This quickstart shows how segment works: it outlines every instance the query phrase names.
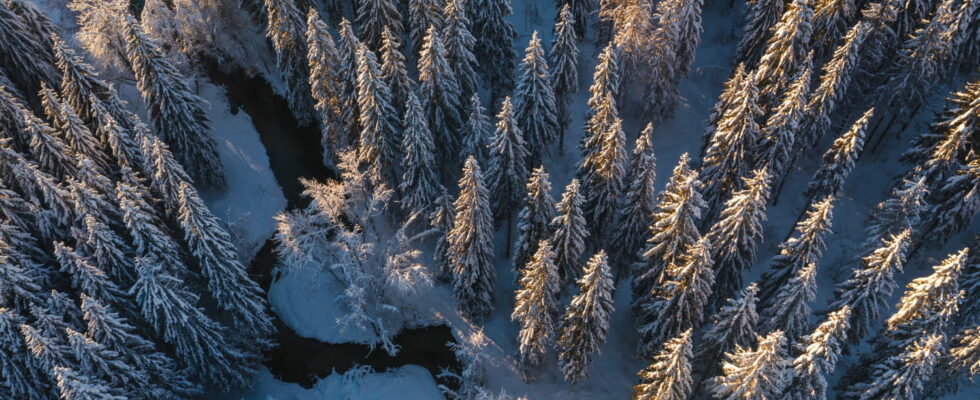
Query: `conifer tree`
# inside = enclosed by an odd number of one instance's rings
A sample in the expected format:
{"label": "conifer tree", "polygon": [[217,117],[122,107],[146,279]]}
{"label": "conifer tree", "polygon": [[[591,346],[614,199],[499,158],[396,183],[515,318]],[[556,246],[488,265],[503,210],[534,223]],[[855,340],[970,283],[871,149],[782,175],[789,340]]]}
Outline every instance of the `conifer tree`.
{"label": "conifer tree", "polygon": [[403,124],[405,128],[402,139],[403,156],[402,163],[403,174],[399,188],[402,193],[403,209],[410,212],[421,212],[434,203],[440,194],[441,188],[436,170],[433,139],[420,104],[414,93],[408,91],[407,104]]}
{"label": "conifer tree", "polygon": [[784,286],[780,287],[768,307],[762,310],[761,314],[763,323],[760,330],[764,332],[770,332],[778,329],[783,330],[787,337],[795,342],[798,337],[804,334],[808,326],[809,317],[811,312],[810,305],[816,297],[816,264],[810,263],[799,269],[794,276],[789,279]]}
{"label": "conifer tree", "polygon": [[954,175],[947,179],[936,195],[936,200],[930,211],[932,218],[931,229],[927,230],[929,240],[936,242],[945,242],[950,236],[967,228],[973,218],[980,210],[980,156],[976,153],[970,153],[968,161],[957,170]]}
{"label": "conifer tree", "polygon": [[777,25],[784,10],[784,1],[776,0],[750,0],[748,3],[745,18],[744,32],[737,46],[736,55],[736,62],[745,64],[751,71],[765,50],[771,29]]}
{"label": "conifer tree", "polygon": [[540,363],[543,356],[556,339],[556,317],[559,305],[557,301],[560,285],[557,267],[554,263],[555,254],[547,240],[541,240],[537,245],[537,249],[527,264],[521,267],[518,289],[515,293],[515,306],[510,318],[521,325],[518,335],[519,347],[519,362],[522,376],[525,381],[533,381],[532,371]]}
{"label": "conifer tree", "polygon": [[627,276],[630,267],[638,258],[638,253],[643,245],[643,238],[656,205],[654,186],[656,175],[656,158],[654,153],[652,140],[653,130],[652,124],[648,124],[640,134],[636,141],[625,179],[627,185],[619,207],[620,211],[617,216],[616,223],[617,229],[612,232],[611,242],[616,244],[612,251],[614,262],[614,274],[617,278]]}
{"label": "conifer tree", "polygon": [[131,246],[121,238],[118,234],[107,225],[99,221],[91,215],[86,215],[83,220],[72,227],[71,234],[75,241],[78,251],[88,257],[91,262],[98,268],[104,271],[124,288],[130,285],[136,280],[132,265],[132,261],[128,255],[133,253]]}
{"label": "conifer tree", "polygon": [[[87,102],[92,114],[94,127],[93,132],[108,149],[116,164],[149,174],[152,168],[148,164],[147,155],[141,152],[140,144],[148,134],[152,136],[149,128],[135,115],[124,109],[125,103],[121,101],[113,88],[109,87],[108,101],[104,102],[98,99],[94,94],[90,94]],[[153,140],[162,141],[154,135]]]}
{"label": "conifer tree", "polygon": [[450,281],[452,276],[451,264],[448,255],[448,235],[452,228],[455,217],[455,210],[452,197],[448,194],[445,187],[440,187],[441,191],[439,197],[437,197],[433,203],[434,209],[431,213],[429,219],[431,227],[437,231],[436,236],[434,249],[433,260],[439,268],[437,278],[443,281]]}
{"label": "conifer tree", "polygon": [[852,344],[856,344],[862,338],[869,333],[873,324],[880,319],[881,312],[887,306],[886,302],[897,286],[894,275],[902,271],[911,234],[911,230],[907,229],[897,235],[891,235],[882,239],[879,246],[867,256],[862,259],[862,268],[854,269],[847,280],[839,284],[835,292],[835,300],[830,304],[831,308],[841,308],[847,306],[850,310],[848,336]]}
{"label": "conifer tree", "polygon": [[692,391],[691,364],[692,351],[691,334],[692,330],[688,329],[664,344],[663,349],[654,356],[651,364],[638,374],[641,382],[634,387],[632,398],[638,400],[683,400],[688,398]]}
{"label": "conifer tree", "polygon": [[353,146],[358,144],[360,134],[357,85],[358,72],[357,51],[363,45],[355,35],[349,21],[345,18],[339,23],[338,50],[339,56],[338,73],[341,83],[340,87],[341,119],[343,130],[348,141],[347,145]]}
{"label": "conifer tree", "polygon": [[29,147],[29,153],[35,161],[37,161],[41,169],[56,177],[66,177],[75,173],[74,164],[70,150],[58,136],[54,128],[28,110],[22,108],[20,113],[22,120],[20,132],[21,138],[26,139]]}
{"label": "conifer tree", "polygon": [[639,317],[640,353],[649,355],[672,337],[700,326],[703,318],[703,313],[715,281],[712,266],[710,241],[704,238],[687,248],[681,263],[669,265],[663,285],[655,289],[655,297],[640,308],[642,313]]}
{"label": "conifer tree", "polygon": [[[314,7],[308,11],[306,30],[306,54],[309,73],[309,84],[313,101],[313,105],[318,114],[321,132],[321,145],[323,149],[323,157],[325,165],[331,165],[335,146],[343,146],[348,142],[343,130],[341,102],[343,84],[340,73],[341,69],[339,65],[341,58],[333,38],[328,29],[327,24],[322,21],[318,12]],[[384,74],[387,62],[381,67]]]}
{"label": "conifer tree", "polygon": [[576,41],[575,22],[570,3],[566,3],[559,12],[559,16],[554,29],[554,36],[548,56],[555,100],[558,136],[559,154],[563,153],[565,132],[570,122],[568,107],[571,101],[571,97],[578,89],[578,63],[579,51]]}
{"label": "conifer tree", "polygon": [[13,398],[29,400],[38,400],[50,398],[50,382],[47,373],[41,370],[35,359],[23,341],[19,331],[19,326],[24,323],[23,318],[12,310],[0,307],[0,372],[4,378],[0,382],[5,393]]}
{"label": "conifer tree", "polygon": [[678,263],[681,259],[684,251],[698,241],[701,237],[697,227],[697,222],[705,205],[700,195],[701,183],[698,178],[698,174],[689,167],[689,158],[686,153],[681,156],[663,192],[658,195],[657,208],[653,214],[645,247],[640,254],[640,261],[632,265],[632,285],[633,301],[630,309],[634,315],[650,295],[652,290],[662,281],[664,272],[670,265]]}
{"label": "conifer tree", "polygon": [[585,171],[582,181],[586,199],[584,210],[589,221],[593,237],[600,240],[604,240],[606,232],[605,228],[611,224],[618,212],[618,203],[622,196],[626,162],[625,137],[620,119],[615,118],[613,122],[603,134],[595,152],[588,158],[583,160],[579,171]]}
{"label": "conifer tree", "polygon": [[34,202],[40,202],[40,206],[53,212],[52,216],[56,222],[56,229],[65,228],[69,223],[69,219],[75,214],[70,204],[70,194],[53,176],[41,170],[35,163],[30,161],[21,154],[10,147],[10,139],[0,139],[0,169],[4,175],[24,196]]}
{"label": "conifer tree", "polygon": [[[670,14],[672,6],[671,2],[660,2],[655,14],[653,2],[646,0],[612,1],[612,7],[607,14],[612,27],[612,39],[608,44],[616,48],[621,74],[621,85],[624,89],[623,97],[625,97],[636,77],[644,78],[649,73],[649,80],[655,84],[667,79],[658,79],[663,71],[660,65],[673,63],[675,54],[674,49],[666,47],[673,44],[670,36],[676,33],[677,25]],[[658,19],[666,22],[655,27],[653,21]],[[647,58],[652,54],[658,55],[656,59]],[[603,10],[600,10],[600,19],[604,18]],[[648,71],[643,70],[648,66],[652,67]]]}
{"label": "conifer tree", "polygon": [[[42,325],[45,321],[39,320],[34,325],[26,323],[21,324],[19,328],[21,338],[34,359],[34,363],[46,374],[52,378],[53,369],[60,365],[76,366],[69,358],[69,350],[62,333],[54,330],[64,327],[64,321],[54,321],[60,325],[46,327]],[[37,317],[43,317],[36,314],[45,312],[36,306],[31,312]]]}
{"label": "conifer tree", "polygon": [[184,268],[180,247],[168,232],[162,229],[163,225],[152,206],[148,203],[145,187],[137,186],[122,182],[117,182],[116,189],[117,203],[122,212],[122,216],[137,256],[147,257],[152,256],[157,258],[175,274],[182,274]]}
{"label": "conifer tree", "polygon": [[790,368],[791,361],[787,354],[786,345],[787,341],[782,331],[776,330],[764,336],[756,336],[757,345],[754,349],[736,346],[734,350],[725,354],[725,360],[722,367],[723,371],[721,375],[712,379],[711,384],[712,395],[717,399],[725,400],[748,399],[764,399],[777,398],[788,384],[791,377]]}
{"label": "conifer tree", "polygon": [[514,96],[514,111],[518,125],[525,136],[531,164],[536,164],[547,151],[547,145],[555,141],[558,136],[558,125],[555,112],[556,107],[551,78],[544,52],[536,30],[532,35],[523,60],[518,72],[518,80]]}
{"label": "conifer tree", "polygon": [[14,308],[21,310],[27,310],[30,305],[41,302],[43,298],[42,280],[31,270],[22,266],[11,247],[7,244],[0,246],[0,303],[3,307]]}
{"label": "conifer tree", "polygon": [[386,28],[382,33],[382,44],[379,51],[382,60],[380,71],[382,79],[391,92],[391,101],[394,108],[402,115],[404,115],[408,98],[408,94],[413,91],[413,82],[408,76],[405,63],[405,58],[402,52],[402,46],[399,38],[390,29]]}
{"label": "conifer tree", "polygon": [[705,183],[704,193],[709,211],[707,215],[709,220],[722,202],[722,196],[742,188],[740,178],[747,176],[752,165],[753,151],[757,145],[760,129],[757,121],[764,115],[758,103],[758,87],[754,76],[750,75],[742,83],[739,98],[733,108],[726,111],[719,121],[718,126],[702,159],[702,178]]}
{"label": "conifer tree", "polygon": [[303,14],[297,7],[296,2],[289,0],[264,0],[267,21],[266,36],[270,39],[276,54],[276,61],[277,67],[284,79],[287,100],[293,115],[301,125],[309,125],[313,120],[313,113],[314,105],[311,97],[305,40],[305,31]]}
{"label": "conifer tree", "polygon": [[419,78],[419,97],[428,119],[429,127],[438,146],[439,165],[448,166],[453,165],[458,156],[457,152],[460,141],[458,134],[463,121],[460,111],[461,94],[459,84],[447,59],[447,52],[443,46],[439,31],[434,28],[430,28],[425,39],[418,62]]}
{"label": "conifer tree", "polygon": [[453,294],[461,310],[471,318],[480,319],[487,317],[493,311],[493,287],[495,279],[495,271],[492,263],[493,249],[493,218],[487,189],[483,181],[483,176],[477,161],[472,156],[467,159],[463,169],[463,176],[459,181],[460,193],[454,204],[455,214],[452,227],[447,236],[447,258],[452,269]]}
{"label": "conifer tree", "polygon": [[784,395],[784,399],[819,400],[826,398],[827,381],[825,376],[833,373],[844,343],[847,339],[848,323],[850,316],[850,309],[847,305],[833,312],[797,345],[799,354],[793,361],[794,376]]}
{"label": "conifer tree", "polygon": [[750,269],[755,259],[757,244],[762,241],[763,231],[762,223],[766,218],[766,204],[770,194],[769,189],[770,175],[765,167],[753,172],[752,176],[745,179],[745,189],[734,192],[726,203],[717,222],[715,222],[705,236],[710,240],[716,281],[711,304],[720,306],[724,300],[732,296],[743,286],[741,277],[742,273]]}
{"label": "conifer tree", "polygon": [[809,68],[803,68],[788,89],[783,95],[782,99],[770,115],[760,134],[757,167],[766,167],[775,182],[781,182],[783,177],[788,171],[793,156],[796,151],[797,140],[800,133],[800,124],[806,110],[807,100],[809,89],[811,72]]}
{"label": "conifer tree", "polygon": [[129,397],[121,395],[119,391],[111,386],[103,380],[93,376],[87,371],[77,371],[69,367],[55,366],[51,373],[56,380],[60,394],[60,398],[66,400],[124,400]]}
{"label": "conifer tree", "polygon": [[732,109],[738,104],[738,100],[742,89],[742,80],[746,79],[745,63],[738,63],[732,73],[732,74],[724,84],[724,88],[708,117],[707,127],[703,136],[700,150],[703,157],[711,142],[717,129],[720,120],[728,110]]}
{"label": "conifer tree", "polygon": [[609,322],[609,317],[613,310],[612,292],[614,284],[612,279],[605,252],[601,250],[589,260],[583,271],[582,277],[577,281],[580,293],[573,297],[562,319],[560,336],[557,343],[559,354],[559,366],[566,381],[574,383],[587,378],[593,355],[600,352],[605,343]]}
{"label": "conifer tree", "polygon": [[832,146],[823,155],[823,163],[814,175],[809,184],[806,194],[809,198],[821,198],[825,196],[836,196],[841,192],[846,178],[853,168],[863,149],[865,132],[869,121],[874,113],[874,107],[866,111],[852,126],[849,130],[835,140]]}
{"label": "conifer tree", "polygon": [[503,101],[496,126],[496,130],[491,140],[488,173],[488,186],[493,194],[491,200],[497,221],[508,219],[513,211],[519,204],[528,175],[527,166],[528,153],[524,136],[517,122],[510,98],[506,96]]}
{"label": "conifer tree", "polygon": [[70,247],[61,242],[54,242],[54,255],[60,265],[60,270],[70,277],[71,285],[77,290],[90,295],[104,302],[122,306],[128,304],[121,289],[101,270],[94,266]]}
{"label": "conifer tree", "polygon": [[[30,7],[36,17],[43,18],[44,14],[39,12],[32,4],[15,1],[0,3],[0,37],[4,38],[0,43],[0,69],[4,70],[12,82],[16,84],[18,89],[24,93],[37,93],[42,82],[52,87],[61,76],[55,66],[55,60],[49,46],[51,39],[50,32],[44,32],[37,29],[39,25],[24,18],[24,7]],[[52,25],[45,17],[45,21],[33,21],[43,23],[49,31]]]}
{"label": "conifer tree", "polygon": [[561,199],[556,206],[558,214],[552,221],[555,231],[551,241],[556,253],[555,262],[558,268],[563,288],[568,282],[575,281],[579,278],[579,265],[580,259],[585,249],[585,240],[589,237],[582,207],[586,199],[579,193],[579,183],[578,179],[573,179],[566,187]]}
{"label": "conifer tree", "polygon": [[359,159],[368,165],[372,182],[376,185],[384,182],[388,187],[397,187],[397,166],[401,157],[399,149],[401,144],[400,123],[397,113],[391,103],[391,92],[382,79],[374,52],[362,45],[357,52],[358,68],[357,91],[358,95],[359,123],[361,127],[359,154]]}
{"label": "conifer tree", "polygon": [[812,35],[811,39],[812,47],[817,50],[816,57],[821,58],[829,50],[835,47],[847,31],[849,26],[857,16],[857,7],[854,0],[832,0],[814,4]]}
{"label": "conifer tree", "polygon": [[464,156],[474,156],[478,162],[486,163],[489,157],[488,150],[488,143],[493,130],[493,126],[486,115],[486,111],[480,101],[479,93],[474,93],[470,99],[468,110],[468,114],[466,122],[462,129],[462,145],[461,154]]}
{"label": "conifer tree", "polygon": [[191,254],[198,262],[201,271],[208,283],[208,290],[220,308],[231,315],[236,330],[250,339],[252,347],[261,350],[273,330],[271,321],[261,289],[247,274],[246,268],[239,260],[236,249],[229,234],[219,219],[215,217],[199,197],[196,190],[186,184],[182,184],[180,195],[180,211],[177,219],[182,229]]}
{"label": "conifer tree", "polygon": [[574,30],[577,38],[580,40],[585,38],[586,30],[586,24],[589,17],[595,10],[596,4],[595,0],[558,0],[559,2],[568,4],[574,17]]}
{"label": "conifer tree", "polygon": [[427,29],[434,28],[438,33],[442,31],[445,20],[443,12],[445,7],[445,0],[408,0],[410,36],[412,43],[412,54],[419,54],[423,46],[424,38],[427,34]]}
{"label": "conifer tree", "polygon": [[950,351],[953,361],[954,367],[967,369],[970,375],[977,375],[980,371],[980,328],[969,328],[956,338],[956,345]]}
{"label": "conifer tree", "polygon": [[485,79],[489,84],[491,104],[496,104],[497,99],[509,92],[513,84],[512,74],[515,56],[512,44],[517,35],[513,26],[507,19],[512,13],[511,0],[479,0],[479,6],[474,7],[473,32],[480,32],[476,45],[474,53],[481,62],[481,69]]}
{"label": "conifer tree", "polygon": [[966,84],[964,90],[956,92],[947,100],[947,106],[927,132],[920,135],[911,142],[911,148],[902,155],[902,160],[915,166],[910,174],[917,174],[924,177],[929,186],[933,187],[937,181],[941,181],[952,175],[960,164],[965,161],[970,150],[971,136],[980,130],[980,117],[976,116],[980,109],[980,81]]}
{"label": "conifer tree", "polygon": [[124,35],[119,29],[124,17],[129,14],[128,3],[123,0],[102,1],[84,0],[72,0],[66,6],[77,14],[76,21],[79,27],[78,36],[80,45],[98,62],[99,66],[115,73],[125,69],[129,66],[127,60]]}
{"label": "conifer tree", "polygon": [[479,64],[475,58],[474,51],[476,40],[471,33],[471,22],[469,17],[472,13],[470,0],[448,0],[444,10],[445,20],[443,30],[444,43],[447,53],[447,59],[459,84],[461,98],[468,98],[477,92],[479,87],[476,69]]}
{"label": "conifer tree", "polygon": [[[672,1],[662,1],[657,4],[654,18],[657,22],[657,28],[653,30],[649,39],[652,43],[651,53],[658,55],[651,60],[652,65],[650,70],[649,85],[646,92],[645,105],[648,115],[656,119],[662,118],[670,115],[678,100],[679,94],[676,86],[688,73],[694,60],[695,51],[700,42],[702,29],[701,24],[701,8],[704,0],[685,1],[674,0]],[[642,8],[629,13],[644,15]]]}
{"label": "conifer tree", "polygon": [[580,145],[586,157],[596,150],[603,134],[618,116],[615,98],[618,94],[620,80],[619,69],[616,52],[612,45],[608,45],[599,56],[599,62],[594,71],[592,84],[589,89],[590,94],[587,103],[589,109],[586,115],[585,134]]}
{"label": "conifer tree", "polygon": [[108,157],[100,143],[70,105],[62,101],[56,92],[43,83],[40,95],[42,106],[47,117],[58,132],[58,137],[67,146],[69,151],[77,155],[84,155],[90,158],[102,171],[107,171],[109,164]]}
{"label": "conifer tree", "polygon": [[365,44],[373,51],[380,51],[384,38],[383,31],[390,30],[395,36],[400,36],[403,31],[402,27],[401,18],[398,8],[398,3],[393,0],[362,0],[358,2],[356,22],[360,39]]}
{"label": "conifer tree", "polygon": [[[226,183],[215,140],[207,135],[212,125],[203,108],[204,100],[194,94],[184,79],[176,69],[165,57],[156,44],[145,37],[138,23],[129,17],[126,24],[127,52],[133,69],[141,96],[148,107],[148,112],[156,133],[173,148],[177,157],[188,169],[195,182],[200,185],[221,187]],[[304,95],[309,92],[304,76],[302,85]]]}
{"label": "conifer tree", "polygon": [[119,354],[84,336],[69,327],[66,331],[69,347],[78,363],[79,368],[94,378],[103,380],[118,393],[123,394],[130,398],[143,396],[142,388],[146,387],[146,381],[148,377],[141,374],[121,360]]}
{"label": "conifer tree", "polygon": [[764,305],[771,305],[779,288],[784,287],[789,280],[798,275],[799,270],[810,264],[817,264],[825,247],[824,236],[830,232],[834,196],[829,196],[819,201],[811,204],[803,220],[795,226],[792,236],[779,245],[780,252],[771,259],[770,269],[763,274],[761,279],[760,296]]}
{"label": "conifer tree", "polygon": [[792,0],[778,22],[773,28],[772,35],[767,42],[765,52],[761,56],[755,75],[755,83],[759,85],[760,103],[767,106],[787,87],[792,76],[798,72],[800,67],[808,57],[807,53],[812,29],[813,12],[808,0]]}
{"label": "conifer tree", "polygon": [[541,165],[533,170],[526,186],[526,195],[524,199],[524,206],[518,214],[518,224],[519,235],[516,244],[514,260],[515,268],[520,268],[527,263],[536,252],[536,247],[540,241],[550,239],[553,235],[551,223],[555,216],[555,202],[551,194],[551,184],[549,176]]}
{"label": "conifer tree", "polygon": [[906,347],[902,353],[889,358],[880,364],[875,366],[871,373],[870,382],[854,385],[842,394],[842,398],[851,399],[869,400],[884,399],[909,400],[915,399],[926,381],[931,377],[933,369],[939,361],[943,351],[944,336],[939,335],[929,335],[918,339],[912,344]]}
{"label": "conifer tree", "polygon": [[890,235],[897,235],[906,230],[919,230],[920,216],[927,207],[925,198],[927,194],[924,177],[917,180],[905,180],[893,188],[891,196],[877,205],[865,229],[866,238],[864,244],[864,248],[873,248]]}

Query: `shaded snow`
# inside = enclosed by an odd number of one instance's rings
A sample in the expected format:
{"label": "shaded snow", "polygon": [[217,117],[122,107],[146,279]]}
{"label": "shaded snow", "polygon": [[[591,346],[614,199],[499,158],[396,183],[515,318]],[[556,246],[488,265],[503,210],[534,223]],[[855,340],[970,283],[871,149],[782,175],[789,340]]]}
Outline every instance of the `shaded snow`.
{"label": "shaded snow", "polygon": [[316,382],[312,388],[306,389],[297,384],[281,382],[275,379],[267,369],[263,368],[254,378],[252,387],[237,393],[228,394],[220,397],[229,400],[237,399],[244,400],[318,400],[333,399],[356,400],[386,400],[390,399],[409,400],[440,400],[444,398],[431,375],[424,368],[414,365],[407,365],[400,368],[386,372],[359,374],[333,374]]}

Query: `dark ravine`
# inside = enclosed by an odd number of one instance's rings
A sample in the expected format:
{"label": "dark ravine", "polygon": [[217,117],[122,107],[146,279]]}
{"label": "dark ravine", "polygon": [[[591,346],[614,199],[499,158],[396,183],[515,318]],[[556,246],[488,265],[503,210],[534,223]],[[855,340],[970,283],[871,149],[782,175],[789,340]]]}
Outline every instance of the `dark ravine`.
{"label": "dark ravine", "polygon": [[[372,350],[368,345],[354,343],[332,344],[300,336],[275,316],[277,331],[275,336],[276,346],[268,352],[265,364],[277,379],[310,387],[320,378],[336,373],[342,373],[357,365],[367,365],[378,371],[410,364],[421,365],[435,377],[444,369],[457,370],[460,364],[447,344],[454,341],[449,326],[442,325],[405,329],[393,339],[400,350],[394,357],[379,349]],[[288,208],[305,206],[299,178],[324,179],[336,176],[322,163],[319,133],[316,127],[301,127],[293,117],[285,100],[274,93],[268,83],[260,77],[249,77],[242,71],[225,72],[213,65],[207,65],[207,71],[211,81],[224,87],[233,113],[242,110],[250,116],[270,159],[270,166],[287,199]],[[250,273],[267,293],[274,279],[272,271],[276,263],[275,244],[271,237],[264,245],[250,265]],[[454,389],[457,382],[443,378],[436,378],[437,382]]]}

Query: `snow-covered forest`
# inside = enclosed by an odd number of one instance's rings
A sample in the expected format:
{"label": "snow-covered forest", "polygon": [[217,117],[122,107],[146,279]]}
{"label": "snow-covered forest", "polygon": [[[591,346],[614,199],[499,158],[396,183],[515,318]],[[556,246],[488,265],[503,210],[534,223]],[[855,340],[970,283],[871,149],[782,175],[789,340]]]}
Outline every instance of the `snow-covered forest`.
{"label": "snow-covered forest", "polygon": [[980,0],[0,0],[0,399],[34,400],[209,399],[381,399],[887,400],[980,399]]}

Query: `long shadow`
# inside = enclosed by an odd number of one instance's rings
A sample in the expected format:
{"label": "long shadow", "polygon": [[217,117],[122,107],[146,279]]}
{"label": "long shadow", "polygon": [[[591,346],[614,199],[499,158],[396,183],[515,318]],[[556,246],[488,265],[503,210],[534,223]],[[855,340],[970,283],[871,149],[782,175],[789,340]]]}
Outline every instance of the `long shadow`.
{"label": "long shadow", "polygon": [[[447,345],[455,341],[448,326],[442,325],[404,330],[392,340],[401,348],[397,355],[391,356],[382,350],[373,351],[369,345],[353,343],[333,344],[300,336],[274,315],[277,332],[275,336],[276,346],[267,353],[265,364],[277,379],[310,387],[319,379],[336,372],[342,373],[357,365],[366,365],[380,371],[409,364],[421,365],[436,377],[442,369],[459,370],[460,364]],[[211,81],[224,87],[234,114],[240,109],[249,114],[269,157],[270,166],[286,197],[289,208],[303,207],[308,203],[302,196],[302,186],[298,178],[322,180],[335,177],[334,173],[323,165],[321,153],[320,134],[317,128],[300,126],[292,115],[285,100],[274,93],[268,83],[262,78],[248,76],[242,71],[224,71],[212,63],[205,66]],[[268,239],[250,265],[250,273],[267,294],[274,279],[272,272],[277,262],[274,239]],[[445,378],[436,378],[436,382],[455,389],[459,383]]]}

